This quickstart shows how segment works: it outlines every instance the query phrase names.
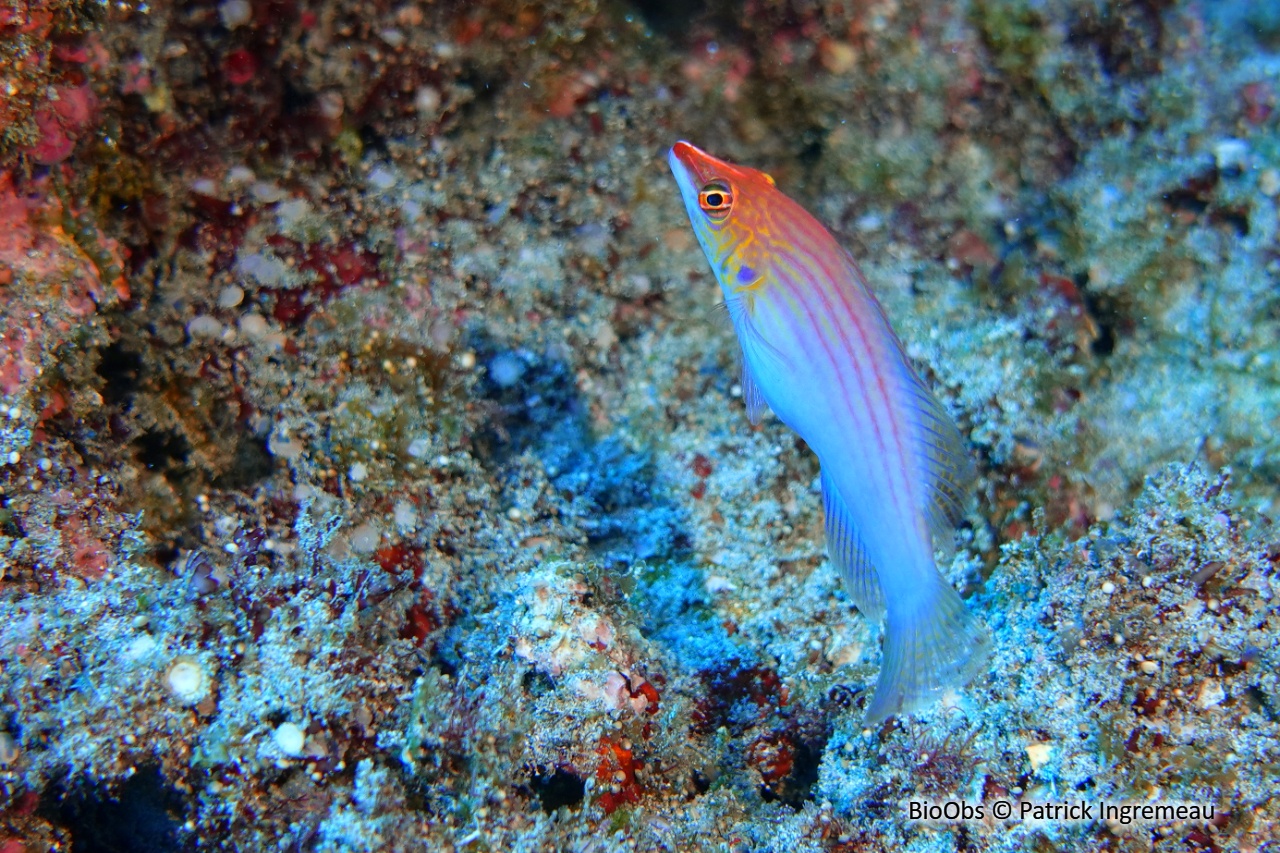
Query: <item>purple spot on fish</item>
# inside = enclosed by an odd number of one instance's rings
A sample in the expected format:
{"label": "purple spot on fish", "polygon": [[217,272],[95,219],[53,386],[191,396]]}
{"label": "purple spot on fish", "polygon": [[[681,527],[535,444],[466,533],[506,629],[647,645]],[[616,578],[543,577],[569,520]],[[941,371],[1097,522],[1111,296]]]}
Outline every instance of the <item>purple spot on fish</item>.
{"label": "purple spot on fish", "polygon": [[743,265],[738,271],[737,276],[740,283],[748,283],[752,281],[756,278],[756,274],[754,270],[748,266]]}

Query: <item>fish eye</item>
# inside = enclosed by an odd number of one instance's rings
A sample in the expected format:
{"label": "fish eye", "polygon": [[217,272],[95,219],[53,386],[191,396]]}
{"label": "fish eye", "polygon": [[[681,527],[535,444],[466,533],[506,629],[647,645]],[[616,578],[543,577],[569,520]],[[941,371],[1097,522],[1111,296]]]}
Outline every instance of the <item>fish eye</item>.
{"label": "fish eye", "polygon": [[733,197],[731,189],[726,184],[715,182],[705,186],[699,194],[699,205],[701,209],[713,222],[721,222],[727,218],[733,203]]}

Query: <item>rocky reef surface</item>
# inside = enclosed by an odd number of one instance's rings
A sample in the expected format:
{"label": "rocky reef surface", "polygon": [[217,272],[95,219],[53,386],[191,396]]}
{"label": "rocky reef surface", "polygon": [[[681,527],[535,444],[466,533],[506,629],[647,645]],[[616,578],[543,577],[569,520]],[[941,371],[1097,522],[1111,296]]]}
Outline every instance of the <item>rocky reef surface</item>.
{"label": "rocky reef surface", "polygon": [[[1280,490],[1280,16],[1267,3],[1158,0],[910,0],[564,3],[2,0],[0,29],[0,852],[149,850],[730,851],[1263,851],[1280,846],[1280,616],[1277,612]],[[815,458],[780,422],[747,423],[731,330],[666,168],[664,152],[678,138],[761,169],[827,223],[860,261],[915,362],[963,428],[979,473],[947,574],[994,632],[991,672],[931,709],[866,730],[860,720],[879,668],[879,642],[825,558]],[[1021,806],[1070,802],[1203,806],[1212,817],[1031,819]],[[913,821],[909,803],[983,805],[982,817]]]}

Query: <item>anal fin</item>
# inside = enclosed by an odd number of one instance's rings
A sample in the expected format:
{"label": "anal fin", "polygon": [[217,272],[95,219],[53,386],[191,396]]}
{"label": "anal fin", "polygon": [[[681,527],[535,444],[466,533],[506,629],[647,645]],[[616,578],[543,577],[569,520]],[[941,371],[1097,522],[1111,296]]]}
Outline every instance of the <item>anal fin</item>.
{"label": "anal fin", "polygon": [[821,474],[827,548],[831,559],[841,571],[848,591],[858,609],[873,622],[880,622],[885,612],[884,598],[876,568],[869,559],[867,550],[851,518],[843,500],[825,471]]}

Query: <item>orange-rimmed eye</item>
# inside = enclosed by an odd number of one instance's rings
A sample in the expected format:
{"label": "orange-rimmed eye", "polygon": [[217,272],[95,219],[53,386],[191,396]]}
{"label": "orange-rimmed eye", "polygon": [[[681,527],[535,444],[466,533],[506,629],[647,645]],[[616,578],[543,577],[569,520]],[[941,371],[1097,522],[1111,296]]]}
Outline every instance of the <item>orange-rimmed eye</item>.
{"label": "orange-rimmed eye", "polygon": [[712,183],[703,188],[699,195],[699,203],[701,210],[705,212],[709,218],[716,222],[723,221],[728,215],[731,209],[733,201],[732,192],[726,185],[718,183]]}

